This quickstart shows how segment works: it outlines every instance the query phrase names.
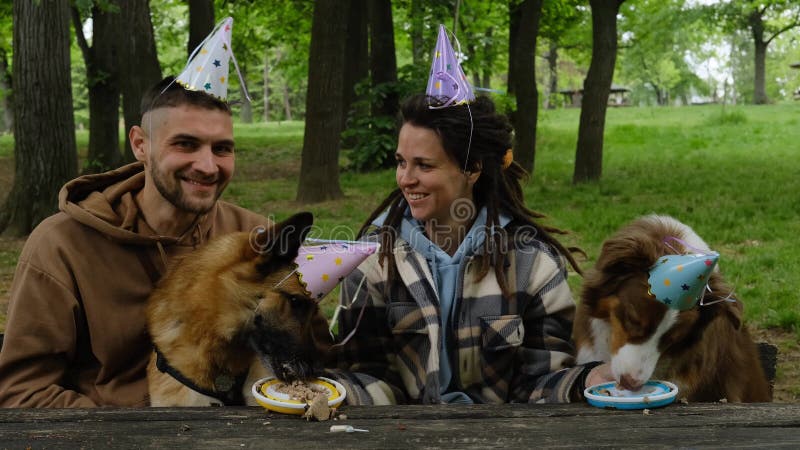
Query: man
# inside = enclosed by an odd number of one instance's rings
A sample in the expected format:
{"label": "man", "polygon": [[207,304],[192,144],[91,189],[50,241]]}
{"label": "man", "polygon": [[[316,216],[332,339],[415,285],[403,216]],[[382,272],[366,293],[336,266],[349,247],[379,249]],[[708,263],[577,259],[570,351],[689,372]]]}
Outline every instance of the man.
{"label": "man", "polygon": [[5,338],[0,356],[0,407],[55,407],[146,406],[148,402],[145,369],[152,349],[146,330],[144,310],[149,293],[174,256],[187,254],[214,236],[236,231],[247,231],[268,221],[263,217],[218,199],[233,175],[235,158],[232,117],[228,104],[206,93],[185,89],[170,76],[152,88],[142,101],[142,123],[129,131],[130,142],[138,162],[101,174],[80,177],[67,183],[59,194],[59,212],[42,222],[31,234],[20,256],[11,290]]}

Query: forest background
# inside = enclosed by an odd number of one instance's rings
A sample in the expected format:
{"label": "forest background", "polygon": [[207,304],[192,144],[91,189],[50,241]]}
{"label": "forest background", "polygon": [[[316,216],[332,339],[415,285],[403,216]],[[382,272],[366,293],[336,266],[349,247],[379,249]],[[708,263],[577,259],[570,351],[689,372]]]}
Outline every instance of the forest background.
{"label": "forest background", "polygon": [[779,398],[793,400],[800,394],[797,340],[800,330],[798,261],[791,252],[799,215],[796,196],[774,192],[797,192],[796,171],[789,163],[796,153],[798,108],[793,99],[800,94],[800,6],[793,1],[578,0],[319,0],[90,0],[18,1],[0,0],[0,152],[0,190],[5,200],[0,211],[0,309],[4,313],[7,291],[25,235],[42,219],[56,210],[55,196],[63,183],[78,174],[102,171],[131,161],[124,131],[138,120],[138,100],[143,89],[164,75],[180,73],[188,54],[223,16],[233,16],[233,49],[252,100],[247,103],[232,69],[229,94],[236,116],[239,171],[225,198],[279,218],[299,209],[313,210],[323,228],[356,227],[391,186],[397,104],[406,95],[424,90],[439,22],[458,37],[465,72],[482,95],[490,95],[515,124],[515,157],[532,175],[525,189],[531,207],[553,215],[554,225],[574,231],[575,244],[587,250],[590,266],[603,238],[636,215],[653,211],[672,213],[691,224],[729,259],[725,270],[747,302],[747,318],[761,336],[780,345]]}

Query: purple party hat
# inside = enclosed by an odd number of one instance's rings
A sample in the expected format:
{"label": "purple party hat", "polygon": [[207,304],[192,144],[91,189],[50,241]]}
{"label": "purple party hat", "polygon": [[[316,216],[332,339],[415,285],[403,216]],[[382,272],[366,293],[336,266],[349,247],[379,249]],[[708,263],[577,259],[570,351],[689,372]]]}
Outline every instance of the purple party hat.
{"label": "purple party hat", "polygon": [[446,28],[440,23],[436,45],[434,50],[430,74],[426,94],[439,100],[443,103],[439,108],[471,102],[475,100],[475,95],[462,69],[455,52],[450,42]]}
{"label": "purple party hat", "polygon": [[351,241],[340,241],[308,240],[299,250],[295,262],[297,266],[297,273],[301,282],[310,296],[317,300],[321,299],[370,255],[376,252],[379,247],[378,243]]}
{"label": "purple party hat", "polygon": [[216,25],[214,29],[192,53],[184,69],[175,81],[186,89],[205,92],[223,101],[227,100],[229,65],[231,59],[236,68],[245,96],[250,100],[232,50],[231,38],[233,21],[232,17],[227,17]]}

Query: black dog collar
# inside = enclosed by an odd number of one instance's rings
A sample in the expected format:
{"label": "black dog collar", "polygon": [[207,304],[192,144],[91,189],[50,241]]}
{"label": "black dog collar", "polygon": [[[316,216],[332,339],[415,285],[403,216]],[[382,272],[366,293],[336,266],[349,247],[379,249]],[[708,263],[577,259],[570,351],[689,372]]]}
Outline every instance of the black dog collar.
{"label": "black dog collar", "polygon": [[245,373],[237,377],[232,377],[228,375],[221,375],[215,381],[215,390],[210,390],[197,386],[193,381],[186,377],[176,369],[170,365],[162,353],[157,348],[153,348],[156,353],[156,366],[161,372],[169,375],[188,388],[202,394],[216,399],[226,406],[231,406],[244,405],[244,398],[242,391],[247,374]]}

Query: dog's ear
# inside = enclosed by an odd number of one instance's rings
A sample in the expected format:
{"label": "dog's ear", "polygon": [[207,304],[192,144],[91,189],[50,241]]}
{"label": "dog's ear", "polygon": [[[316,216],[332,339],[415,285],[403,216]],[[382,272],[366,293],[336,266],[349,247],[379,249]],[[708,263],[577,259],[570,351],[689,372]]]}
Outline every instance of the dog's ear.
{"label": "dog's ear", "polygon": [[278,237],[278,245],[274,247],[275,251],[272,256],[284,259],[293,259],[297,256],[299,248],[310,231],[313,221],[313,215],[309,212],[301,212],[292,216],[276,225],[275,233]]}
{"label": "dog's ear", "polygon": [[251,231],[249,239],[250,257],[257,257],[256,267],[261,274],[268,274],[273,270],[276,264],[282,264],[295,258],[302,243],[309,232],[313,222],[312,213],[303,212],[294,215],[282,222],[273,225],[269,227],[260,226]]}

